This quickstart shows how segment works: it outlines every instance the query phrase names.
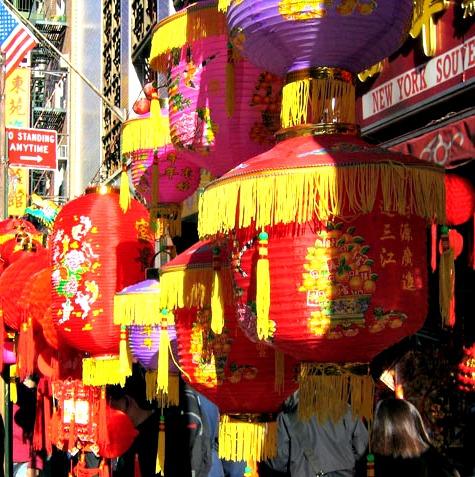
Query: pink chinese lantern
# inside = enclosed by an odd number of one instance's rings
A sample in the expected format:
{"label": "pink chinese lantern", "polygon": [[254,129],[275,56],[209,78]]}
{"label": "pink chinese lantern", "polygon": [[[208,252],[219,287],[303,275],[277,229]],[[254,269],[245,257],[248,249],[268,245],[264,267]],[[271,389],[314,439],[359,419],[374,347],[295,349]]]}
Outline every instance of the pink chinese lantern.
{"label": "pink chinese lantern", "polygon": [[163,73],[168,72],[170,78],[168,87],[171,136],[173,144],[192,161],[218,177],[243,160],[266,150],[274,144],[273,135],[279,126],[278,116],[280,105],[281,81],[274,75],[257,69],[246,60],[240,57],[230,45],[224,15],[217,11],[217,2],[207,1],[192,5],[159,23],[154,33],[150,61],[151,67]]}
{"label": "pink chinese lantern", "polygon": [[[278,353],[262,343],[256,343],[249,340],[238,324],[237,311],[233,295],[231,272],[227,247],[225,243],[220,246],[210,241],[203,241],[196,244],[163,266],[161,270],[161,302],[164,307],[174,310],[177,332],[179,359],[183,377],[196,389],[218,405],[223,416],[220,426],[220,457],[233,460],[260,460],[275,455],[275,423],[274,418],[284,400],[297,386],[294,376],[295,361]],[[221,289],[223,321],[218,332],[213,331],[216,309],[216,287]]]}
{"label": "pink chinese lantern", "polygon": [[117,190],[106,188],[89,188],[84,195],[66,204],[56,218],[51,240],[52,268],[52,314],[61,339],[75,349],[88,353],[90,357],[83,360],[83,375],[84,385],[115,384],[126,381],[124,373],[130,372],[130,363],[119,360],[119,338],[121,338],[121,357],[126,360],[125,335],[121,336],[120,327],[113,323],[113,298],[117,291],[141,278],[153,254],[152,237],[147,225],[146,209],[133,199],[126,214],[120,208]]}
{"label": "pink chinese lantern", "polygon": [[152,222],[158,218],[158,237],[168,233],[172,236],[181,235],[181,202],[191,195],[197,189],[200,179],[200,172],[198,167],[192,164],[171,144],[168,115],[161,112],[158,99],[153,99],[151,114],[145,118],[133,119],[125,122],[122,131],[122,153],[126,161],[130,159],[131,178],[137,192],[145,201],[150,210]]}

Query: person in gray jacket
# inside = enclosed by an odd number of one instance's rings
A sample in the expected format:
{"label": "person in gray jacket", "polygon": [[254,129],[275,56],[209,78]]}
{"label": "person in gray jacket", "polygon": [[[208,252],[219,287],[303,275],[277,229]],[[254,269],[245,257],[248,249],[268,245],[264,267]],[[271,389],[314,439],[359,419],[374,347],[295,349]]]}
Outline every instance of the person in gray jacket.
{"label": "person in gray jacket", "polygon": [[278,455],[262,464],[260,470],[260,476],[272,476],[313,477],[317,476],[336,477],[354,477],[356,462],[365,455],[368,444],[368,431],[361,419],[353,417],[349,406],[345,415],[336,423],[329,420],[320,423],[314,415],[309,421],[300,421],[297,413],[298,391],[287,400],[283,411],[278,415]]}

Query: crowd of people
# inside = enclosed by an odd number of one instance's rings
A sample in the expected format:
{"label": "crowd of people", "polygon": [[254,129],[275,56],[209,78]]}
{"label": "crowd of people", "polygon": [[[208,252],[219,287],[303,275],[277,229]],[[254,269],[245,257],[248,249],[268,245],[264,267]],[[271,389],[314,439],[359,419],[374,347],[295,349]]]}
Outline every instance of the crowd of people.
{"label": "crowd of people", "polygon": [[[455,467],[433,446],[420,414],[414,405],[403,399],[389,398],[378,401],[370,433],[366,423],[352,414],[350,407],[339,421],[328,420],[321,422],[315,417],[303,422],[298,416],[298,390],[284,402],[278,418],[278,441],[276,457],[258,464],[258,477],[313,477],[317,476],[338,477],[367,476],[368,462],[374,467],[374,477],[392,477],[404,475],[409,477],[461,477]],[[231,462],[221,460],[218,455],[219,408],[184,382],[180,381],[180,405],[161,409],[145,399],[145,380],[142,372],[138,369],[127,381],[125,387],[111,386],[108,390],[109,405],[127,414],[138,433],[130,448],[121,456],[112,461],[112,476],[117,477],[156,477],[156,463],[160,418],[165,420],[165,476],[196,477],[243,477],[249,470],[246,462]],[[22,387],[20,405],[15,407],[14,424],[21,432],[14,436],[14,477],[35,476],[69,477],[74,457],[57,450],[39,466],[40,458],[25,451],[25,443],[31,432],[34,420],[27,410],[35,410],[31,390]],[[99,465],[100,459],[91,453],[86,461],[92,469]]]}

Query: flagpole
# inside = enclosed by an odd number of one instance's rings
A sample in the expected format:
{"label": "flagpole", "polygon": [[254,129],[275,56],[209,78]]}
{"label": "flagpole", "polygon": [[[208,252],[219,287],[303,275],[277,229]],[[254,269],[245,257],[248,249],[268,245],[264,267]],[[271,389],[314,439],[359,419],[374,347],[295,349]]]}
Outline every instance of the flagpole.
{"label": "flagpole", "polygon": [[8,6],[19,20],[43,42],[63,60],[70,68],[73,71],[78,75],[105,104],[118,119],[123,123],[126,119],[122,111],[115,105],[104,95],[99,90],[89,79],[72,64],[69,60],[43,33],[36,28],[34,24],[20,14],[16,7],[10,4]]}

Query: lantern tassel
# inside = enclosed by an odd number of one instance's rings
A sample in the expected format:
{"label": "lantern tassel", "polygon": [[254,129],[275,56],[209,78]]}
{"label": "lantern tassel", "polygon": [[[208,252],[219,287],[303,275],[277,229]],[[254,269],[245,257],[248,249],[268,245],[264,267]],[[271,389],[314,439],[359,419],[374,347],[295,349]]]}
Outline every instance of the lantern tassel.
{"label": "lantern tassel", "polygon": [[158,154],[155,149],[153,160],[151,178],[151,194],[150,217],[149,222],[150,228],[153,232],[157,232],[157,219],[159,196],[159,163]]}
{"label": "lantern tassel", "polygon": [[[43,405],[44,427],[44,432],[45,448],[48,456],[52,456],[52,451],[51,428],[52,424],[51,407],[50,398],[46,389],[43,391]],[[47,381],[44,382],[45,389],[47,384]]]}
{"label": "lantern tassel", "polygon": [[270,308],[270,276],[267,243],[268,245],[268,234],[264,231],[259,234],[259,257],[257,262],[256,275],[256,303],[257,325],[257,332],[259,339],[263,340],[268,338],[270,334],[269,312]]}
{"label": "lantern tassel", "polygon": [[168,330],[168,323],[166,319],[163,319],[160,331],[159,345],[158,360],[157,383],[157,391],[162,392],[168,394],[168,385],[169,363],[169,349],[170,340]]}
{"label": "lantern tassel", "polygon": [[441,317],[445,326],[453,326],[455,322],[455,298],[454,294],[455,288],[455,276],[454,253],[449,244],[448,228],[444,226],[441,233],[442,252],[441,252],[439,268],[439,302]]}
{"label": "lantern tassel", "polygon": [[135,454],[134,461],[134,477],[141,477],[140,463],[139,461],[138,454]]}
{"label": "lantern tassel", "polygon": [[157,393],[157,371],[153,370],[149,370],[147,369],[145,373],[146,395],[146,399],[150,402],[156,399]]}
{"label": "lantern tassel", "polygon": [[120,184],[119,203],[120,207],[125,214],[130,207],[131,199],[129,183],[129,180],[127,172],[127,167],[125,164],[122,166],[122,170],[120,180]]}
{"label": "lantern tassel", "polygon": [[120,336],[119,353],[120,372],[125,376],[130,376],[132,373],[132,358],[130,350],[128,345],[127,338],[127,331],[125,326],[121,326]]}
{"label": "lantern tassel", "polygon": [[367,457],[367,461],[366,472],[367,477],[375,477],[374,457],[375,456],[371,453],[368,453]]}
{"label": "lantern tassel", "polygon": [[[4,349],[5,339],[5,329],[4,322],[3,309],[0,308],[0,349],[2,350]],[[0,369],[3,369],[3,352],[0,352]]]}
{"label": "lantern tassel", "polygon": [[84,385],[100,386],[110,384],[119,384],[123,387],[125,384],[126,376],[121,368],[119,356],[115,355],[116,356],[104,356],[85,358],[83,360],[83,369],[82,376]]}
{"label": "lantern tassel", "polygon": [[106,391],[105,386],[102,386],[99,404],[98,421],[97,426],[98,438],[98,442],[99,447],[106,447],[109,442],[109,437],[107,423],[107,412],[106,395]]}
{"label": "lantern tassel", "polygon": [[213,281],[211,299],[211,328],[213,332],[217,334],[221,334],[224,326],[224,310],[223,295],[221,292],[221,287],[220,270],[214,270],[213,275]]}
{"label": "lantern tassel", "polygon": [[431,227],[431,268],[432,272],[435,272],[437,265],[437,224],[432,222]]}
{"label": "lantern tassel", "polygon": [[43,396],[38,385],[36,395],[36,408],[34,428],[33,437],[33,449],[38,451],[46,447],[45,444],[45,421],[43,401]]}
{"label": "lantern tassel", "polygon": [[29,317],[22,322],[18,339],[18,367],[17,369],[19,378],[23,381],[28,376],[32,374],[34,370],[34,361],[35,349],[33,333],[33,329],[31,317]]}
{"label": "lantern tassel", "polygon": [[9,374],[9,385],[10,401],[13,403],[17,403],[18,396],[17,395],[16,374],[16,365],[12,364],[14,365],[10,365]]}
{"label": "lantern tassel", "polygon": [[165,469],[165,419],[162,413],[160,417],[157,449],[156,468],[156,474],[163,474]]}
{"label": "lantern tassel", "polygon": [[[259,461],[275,457],[277,453],[277,426],[276,422],[260,422],[256,418],[254,423],[244,419],[244,415],[242,420],[234,419],[227,415],[221,417],[219,428],[219,457],[223,459],[235,461],[243,460],[248,461]],[[252,420],[252,415],[248,417]]]}

